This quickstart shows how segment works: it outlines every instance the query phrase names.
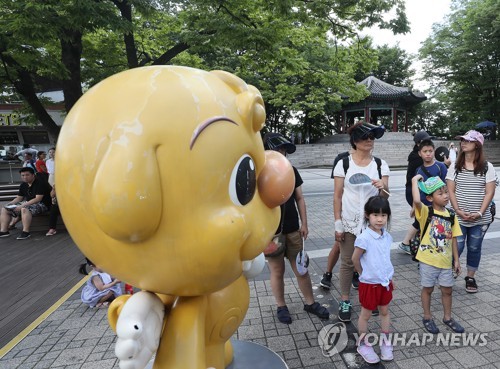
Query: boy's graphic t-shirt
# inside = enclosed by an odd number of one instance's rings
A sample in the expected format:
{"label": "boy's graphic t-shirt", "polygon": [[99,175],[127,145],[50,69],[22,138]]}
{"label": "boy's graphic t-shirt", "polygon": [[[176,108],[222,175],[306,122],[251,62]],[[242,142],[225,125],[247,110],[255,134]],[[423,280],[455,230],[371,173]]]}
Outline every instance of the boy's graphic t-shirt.
{"label": "boy's graphic t-shirt", "polygon": [[[450,221],[441,217],[450,217],[448,210],[440,211],[433,209],[434,215],[430,221],[425,234],[421,235],[421,241],[416,258],[419,261],[432,266],[449,270],[452,266],[452,238],[462,235],[456,214],[453,226],[453,228]],[[429,213],[429,207],[423,206],[419,209],[415,209],[415,215],[420,225],[420,229],[423,230]]]}

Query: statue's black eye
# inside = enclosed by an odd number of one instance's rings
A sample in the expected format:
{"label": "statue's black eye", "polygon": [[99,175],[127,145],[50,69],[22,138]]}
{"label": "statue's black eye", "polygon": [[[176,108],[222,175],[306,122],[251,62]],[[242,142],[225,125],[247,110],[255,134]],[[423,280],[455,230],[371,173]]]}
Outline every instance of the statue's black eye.
{"label": "statue's black eye", "polygon": [[251,201],[255,193],[256,187],[256,176],[254,163],[251,157],[245,154],[239,159],[232,172],[229,185],[229,194],[233,203],[237,205],[246,205]]}

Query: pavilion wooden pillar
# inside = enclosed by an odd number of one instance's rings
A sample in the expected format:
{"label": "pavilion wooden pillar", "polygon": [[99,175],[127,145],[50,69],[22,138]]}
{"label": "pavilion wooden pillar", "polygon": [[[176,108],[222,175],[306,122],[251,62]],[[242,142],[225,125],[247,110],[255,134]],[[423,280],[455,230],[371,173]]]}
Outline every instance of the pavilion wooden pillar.
{"label": "pavilion wooden pillar", "polygon": [[405,109],[405,132],[408,132],[408,111],[409,110]]}
{"label": "pavilion wooden pillar", "polygon": [[364,116],[365,122],[370,122],[370,111],[369,107],[365,107],[364,112]]}
{"label": "pavilion wooden pillar", "polygon": [[392,110],[393,125],[392,130],[393,132],[397,132],[398,130],[398,124],[397,113],[397,109],[393,107]]}

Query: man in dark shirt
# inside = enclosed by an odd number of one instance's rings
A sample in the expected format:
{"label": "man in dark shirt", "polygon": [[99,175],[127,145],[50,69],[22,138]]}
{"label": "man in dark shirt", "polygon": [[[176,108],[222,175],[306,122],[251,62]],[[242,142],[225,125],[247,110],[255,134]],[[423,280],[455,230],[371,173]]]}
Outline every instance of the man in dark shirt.
{"label": "man in dark shirt", "polygon": [[[293,167],[295,178],[295,189],[292,195],[285,204],[281,206],[281,212],[282,216],[277,232],[285,235],[285,248],[281,254],[267,257],[268,265],[270,271],[271,287],[277,306],[277,316],[280,323],[289,324],[293,321],[285,301],[284,283],[285,263],[284,259],[287,258],[291,268],[297,279],[298,285],[304,297],[305,302],[304,310],[319,317],[321,319],[329,319],[329,311],[318,302],[314,298],[311,279],[308,272],[302,273],[298,271],[296,262],[297,256],[303,249],[303,243],[308,234],[306,206],[302,191],[302,187],[303,181],[297,169]],[[294,153],[297,147],[289,141],[283,135],[276,133],[268,133],[264,138],[264,145],[267,150],[272,150],[277,151],[284,155]]]}
{"label": "man in dark shirt", "polygon": [[36,178],[34,169],[30,167],[24,167],[19,170],[22,182],[20,185],[18,195],[1,209],[0,218],[0,237],[6,237],[10,235],[8,228],[10,222],[13,217],[21,217],[23,226],[23,232],[16,238],[19,240],[26,239],[31,236],[29,232],[32,219],[32,217],[46,212],[50,209],[51,203],[51,199],[50,194],[51,190],[51,186],[46,182]]}

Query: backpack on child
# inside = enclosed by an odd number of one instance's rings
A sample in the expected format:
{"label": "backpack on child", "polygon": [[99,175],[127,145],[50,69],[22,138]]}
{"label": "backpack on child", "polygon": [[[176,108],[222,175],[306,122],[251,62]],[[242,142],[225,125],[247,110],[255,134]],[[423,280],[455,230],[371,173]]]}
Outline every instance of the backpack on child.
{"label": "backpack on child", "polygon": [[450,222],[452,227],[453,227],[455,220],[455,215],[456,215],[454,210],[450,208],[445,208],[449,211],[449,216],[444,216],[439,214],[435,214],[431,204],[428,208],[428,216],[425,223],[424,228],[422,232],[418,231],[414,238],[410,241],[410,249],[412,260],[418,262],[416,258],[417,253],[421,242],[421,235],[425,235],[425,234],[432,219],[432,217],[437,217],[446,220]]}
{"label": "backpack on child", "polygon": [[[333,165],[331,176],[332,180],[334,177],[334,171],[336,164],[337,166],[338,161],[342,160],[343,164],[344,174],[348,174],[347,173],[349,166],[349,155],[350,155],[348,151],[340,153],[339,153],[334,160]],[[377,170],[379,175],[379,179],[382,179],[381,167],[382,163],[380,158],[376,157],[373,157],[377,165]]]}

